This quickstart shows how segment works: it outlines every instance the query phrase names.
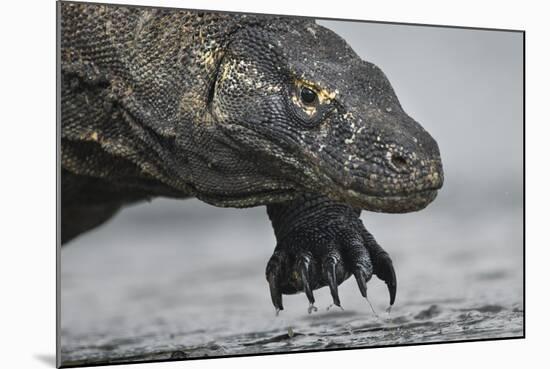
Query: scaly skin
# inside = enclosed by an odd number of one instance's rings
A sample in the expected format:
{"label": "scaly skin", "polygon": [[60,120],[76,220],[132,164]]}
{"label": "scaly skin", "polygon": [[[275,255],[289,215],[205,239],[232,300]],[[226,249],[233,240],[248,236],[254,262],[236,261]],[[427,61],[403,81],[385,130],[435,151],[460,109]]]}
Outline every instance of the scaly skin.
{"label": "scaly skin", "polygon": [[177,198],[196,197],[214,206],[243,207],[266,205],[277,237],[277,247],[266,271],[276,309],[283,309],[281,294],[304,292],[313,304],[312,290],[329,285],[335,304],[340,305],[336,287],[352,274],[356,277],[361,293],[366,297],[366,283],[374,273],[389,285],[391,304],[395,298],[396,278],[390,258],[366,230],[359,218],[360,210],[401,213],[420,210],[432,202],[443,183],[443,171],[437,142],[416,122],[404,112],[388,80],[378,67],[360,59],[340,37],[309,19],[195,12],[100,5],[61,3],[62,239],[64,243],[109,219],[117,210],[126,204],[158,196]]}

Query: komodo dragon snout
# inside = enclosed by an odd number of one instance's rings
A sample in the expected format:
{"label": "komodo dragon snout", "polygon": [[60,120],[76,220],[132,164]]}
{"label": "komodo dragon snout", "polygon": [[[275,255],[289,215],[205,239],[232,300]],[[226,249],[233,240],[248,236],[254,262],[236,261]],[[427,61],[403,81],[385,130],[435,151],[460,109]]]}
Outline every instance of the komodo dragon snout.
{"label": "komodo dragon snout", "polygon": [[210,108],[212,116],[229,140],[239,143],[233,147],[245,154],[247,160],[256,160],[260,171],[276,173],[287,181],[291,178],[292,183],[290,191],[309,191],[320,192],[335,200],[372,211],[401,212],[420,210],[432,201],[443,182],[443,171],[437,143],[421,126],[404,112],[388,80],[382,71],[374,64],[361,60],[345,41],[331,31],[308,20],[296,20],[290,28],[288,21],[280,24],[275,21],[258,26],[244,28],[232,36],[232,40],[219,64],[215,82],[212,86]]}

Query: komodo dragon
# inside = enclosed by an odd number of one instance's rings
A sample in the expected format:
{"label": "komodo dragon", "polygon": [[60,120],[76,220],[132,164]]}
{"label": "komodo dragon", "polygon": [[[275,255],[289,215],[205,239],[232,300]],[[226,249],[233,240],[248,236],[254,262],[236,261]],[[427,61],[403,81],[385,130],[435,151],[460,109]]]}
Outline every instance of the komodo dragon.
{"label": "komodo dragon", "polygon": [[305,293],[313,310],[314,297],[312,291],[328,285],[335,305],[340,306],[337,286],[353,274],[363,297],[367,298],[367,283],[374,273],[387,284],[392,306],[396,292],[396,279],[392,261],[365,228],[359,217],[361,209],[378,212],[401,213],[421,210],[433,201],[444,180],[438,143],[403,110],[387,78],[377,66],[360,59],[342,38],[308,18],[216,13],[61,2],[60,7],[61,31],[61,234],[62,244],[108,220],[124,205],[160,196],[180,199],[194,197],[214,206],[239,208],[265,205],[278,243],[265,271],[276,312],[283,309],[282,294]]}

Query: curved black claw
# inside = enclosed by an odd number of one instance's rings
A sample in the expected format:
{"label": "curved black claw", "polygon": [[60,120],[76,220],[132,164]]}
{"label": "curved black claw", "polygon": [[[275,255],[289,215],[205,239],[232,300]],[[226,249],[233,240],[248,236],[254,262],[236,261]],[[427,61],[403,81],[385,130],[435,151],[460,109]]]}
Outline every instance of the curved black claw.
{"label": "curved black claw", "polygon": [[354,275],[356,279],[361,295],[365,298],[367,298],[367,285],[368,279],[367,274],[363,268],[360,267],[355,270]]}
{"label": "curved black claw", "polygon": [[372,259],[374,268],[374,274],[380,279],[386,283],[390,298],[390,307],[394,304],[396,296],[397,280],[392,261],[388,253],[379,245],[371,234],[365,229],[362,231],[366,246],[367,250],[368,249]]}
{"label": "curved black claw", "polygon": [[279,286],[279,278],[282,265],[281,264],[281,258],[276,254],[274,254],[268,263],[266,270],[266,278],[269,284],[272,302],[276,310],[277,315],[280,310],[284,310],[282,303],[282,292]]}
{"label": "curved black claw", "polygon": [[375,272],[376,276],[385,282],[387,286],[390,298],[390,306],[394,304],[395,300],[396,294],[397,281],[395,272],[392,261],[387,252],[383,251],[378,253],[375,260]]}
{"label": "curved black claw", "polygon": [[335,257],[332,256],[327,258],[327,260],[325,264],[326,276],[331,295],[332,296],[334,305],[341,307],[341,305],[338,293],[337,275],[336,272],[337,261]]}
{"label": "curved black claw", "polygon": [[315,300],[310,286],[309,279],[310,279],[309,274],[310,256],[302,256],[299,261],[299,265],[298,266],[303,287],[303,289],[307,297],[310,304],[310,307],[314,307]]}

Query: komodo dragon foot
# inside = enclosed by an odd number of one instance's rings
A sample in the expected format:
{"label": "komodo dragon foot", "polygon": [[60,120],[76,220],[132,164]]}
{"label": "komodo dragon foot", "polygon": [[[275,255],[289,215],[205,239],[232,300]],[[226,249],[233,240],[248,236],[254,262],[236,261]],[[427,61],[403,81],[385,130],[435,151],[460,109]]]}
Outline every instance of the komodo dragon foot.
{"label": "komodo dragon foot", "polygon": [[315,311],[313,291],[328,285],[335,305],[341,307],[337,286],[354,274],[362,296],[367,298],[367,284],[373,273],[387,284],[390,297],[390,305],[394,304],[396,292],[396,276],[390,257],[377,243],[370,233],[366,230],[359,217],[360,210],[336,203],[323,196],[306,194],[294,200],[281,204],[269,205],[267,210],[275,232],[277,243],[274,253],[267,264],[266,277],[269,284],[272,300],[277,312],[283,309],[282,294],[293,294],[304,291],[310,303],[308,312]]}

